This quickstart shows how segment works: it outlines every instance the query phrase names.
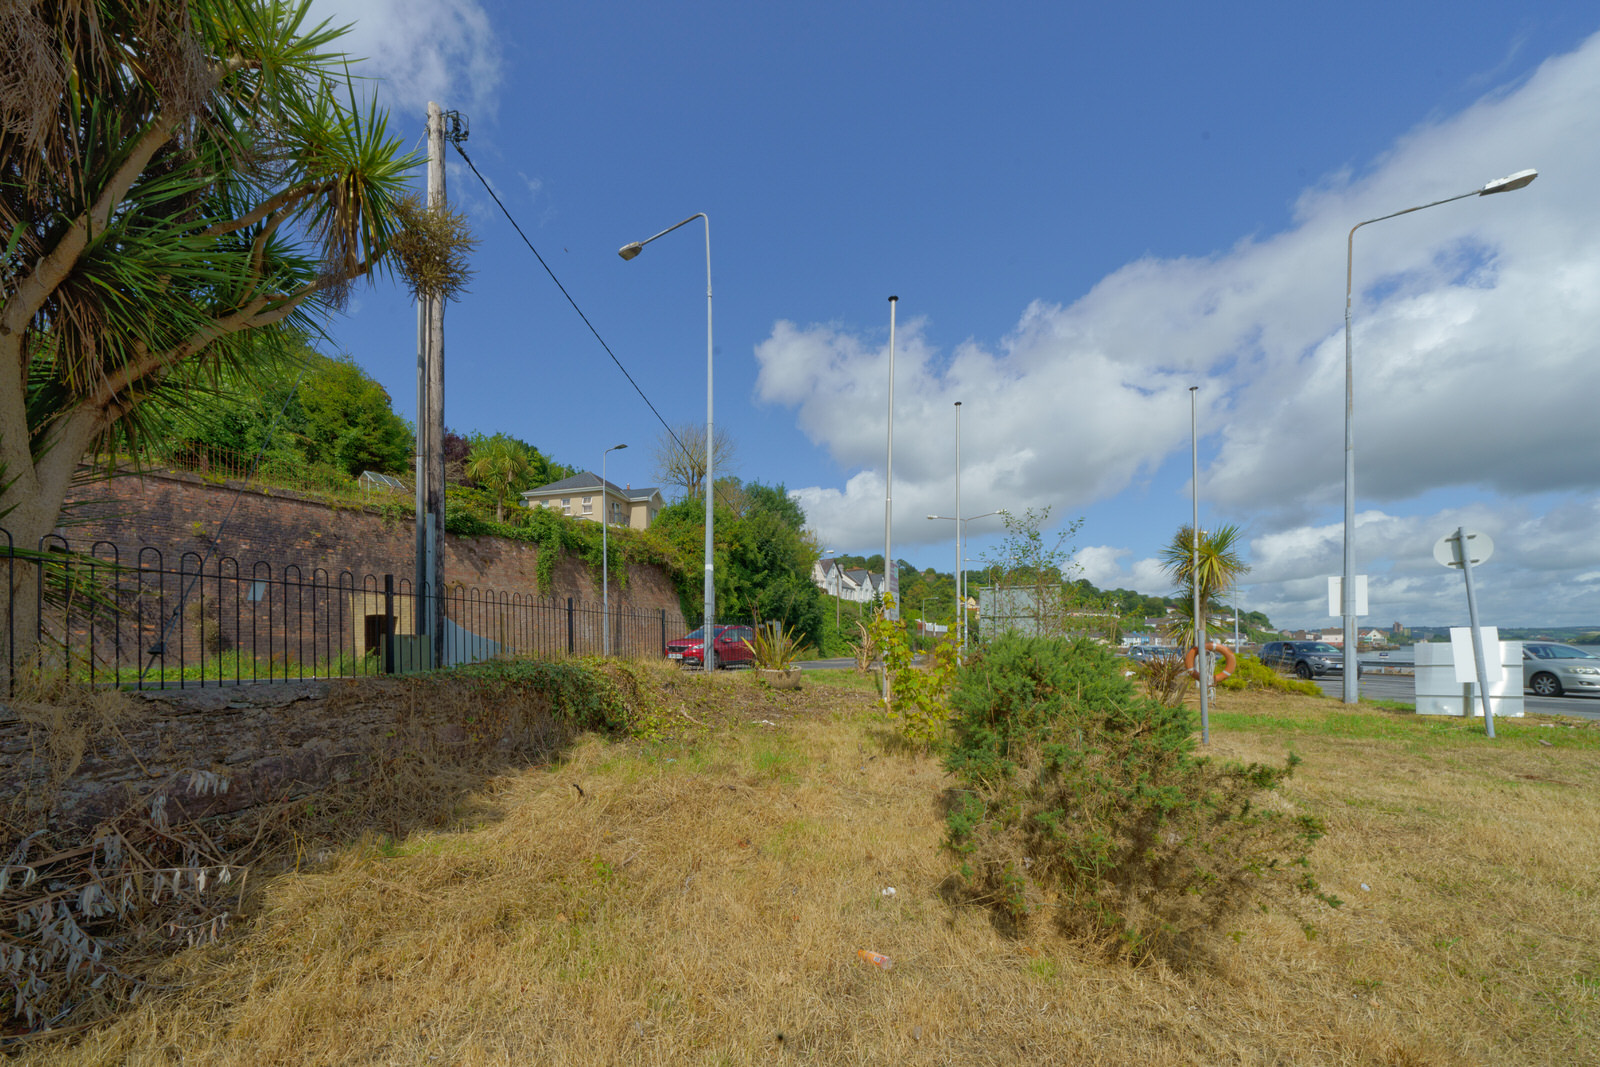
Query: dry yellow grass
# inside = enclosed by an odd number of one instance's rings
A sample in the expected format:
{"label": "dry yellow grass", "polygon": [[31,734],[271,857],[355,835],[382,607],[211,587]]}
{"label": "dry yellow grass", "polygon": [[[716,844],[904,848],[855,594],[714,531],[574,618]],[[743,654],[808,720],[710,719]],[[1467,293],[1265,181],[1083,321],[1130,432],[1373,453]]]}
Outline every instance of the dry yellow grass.
{"label": "dry yellow grass", "polygon": [[[586,738],[560,764],[496,778],[467,824],[393,840],[368,836],[318,867],[265,882],[233,937],[171,960],[144,1001],[73,1043],[24,1049],[23,1061],[44,1064],[882,1064],[1564,1064],[1600,1062],[1600,732],[1504,724],[1492,744],[1459,724],[1364,710],[1351,717],[1325,699],[1230,694],[1212,722],[1218,756],[1279,760],[1290,745],[1306,759],[1285,799],[1324,816],[1330,833],[1312,852],[1317,876],[1346,906],[1321,912],[1315,941],[1282,917],[1253,916],[1205,972],[1110,964],[1091,947],[1044,934],[1022,943],[1001,935],[982,910],[949,904],[937,796],[948,783],[936,760],[904,750],[864,693],[828,689],[829,712],[808,715],[806,698],[746,700],[692,741],[653,745]],[[709,722],[715,688],[750,685],[735,677],[668,695]],[[863,963],[860,948],[890,955],[888,971]]]}

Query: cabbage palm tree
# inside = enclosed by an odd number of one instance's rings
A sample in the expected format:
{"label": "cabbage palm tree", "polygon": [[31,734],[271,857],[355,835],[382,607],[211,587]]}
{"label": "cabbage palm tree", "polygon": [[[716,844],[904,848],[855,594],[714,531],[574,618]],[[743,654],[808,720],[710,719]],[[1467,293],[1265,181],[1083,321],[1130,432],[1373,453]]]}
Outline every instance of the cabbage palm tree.
{"label": "cabbage palm tree", "polygon": [[500,433],[476,443],[468,457],[465,469],[465,476],[494,495],[496,506],[496,522],[504,522],[504,506],[520,490],[526,488],[531,480],[534,466],[527,448]]}
{"label": "cabbage palm tree", "polygon": [[[332,47],[344,30],[308,21],[310,0],[45,0],[6,4],[0,35],[7,71],[0,83],[0,377],[0,510],[16,546],[33,546],[54,527],[71,482],[85,455],[137,447],[162,404],[182,404],[226,371],[244,378],[283,345],[286,332],[310,333],[344,300],[350,282],[386,265],[385,253],[406,224],[405,174],[416,162],[388,132],[385,112],[356,104],[343,56]],[[32,635],[31,598],[18,589],[0,588],[0,610],[15,607],[18,637]]]}
{"label": "cabbage palm tree", "polygon": [[1194,528],[1186,525],[1179,529],[1162,552],[1162,566],[1178,587],[1180,597],[1187,600],[1191,606],[1190,613],[1169,623],[1169,632],[1180,647],[1191,647],[1195,640],[1193,606],[1198,598],[1201,611],[1207,616],[1223,608],[1221,598],[1250,569],[1244,562],[1241,554],[1243,535],[1236,525],[1223,525],[1211,531],[1200,530],[1197,570],[1195,563]]}

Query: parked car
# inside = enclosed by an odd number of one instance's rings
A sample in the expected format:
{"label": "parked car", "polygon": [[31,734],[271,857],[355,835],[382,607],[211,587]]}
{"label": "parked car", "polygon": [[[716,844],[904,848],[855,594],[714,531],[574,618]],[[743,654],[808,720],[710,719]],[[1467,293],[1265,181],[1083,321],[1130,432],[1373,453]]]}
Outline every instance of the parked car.
{"label": "parked car", "polygon": [[[1341,648],[1326,642],[1310,641],[1265,642],[1261,647],[1259,658],[1264,665],[1291,672],[1300,678],[1307,680],[1329,674],[1343,674],[1344,658]],[[1359,676],[1361,669],[1358,660],[1357,671]]]}
{"label": "parked car", "polygon": [[[755,655],[747,642],[754,643],[755,633],[753,627],[742,625],[724,625],[715,627],[715,665],[719,668],[752,664]],[[664,651],[666,658],[688,666],[704,667],[704,628],[702,627],[666,644]]]}
{"label": "parked car", "polygon": [[1541,696],[1582,695],[1600,695],[1600,657],[1570,645],[1550,642],[1523,642],[1523,667],[1524,687]]}

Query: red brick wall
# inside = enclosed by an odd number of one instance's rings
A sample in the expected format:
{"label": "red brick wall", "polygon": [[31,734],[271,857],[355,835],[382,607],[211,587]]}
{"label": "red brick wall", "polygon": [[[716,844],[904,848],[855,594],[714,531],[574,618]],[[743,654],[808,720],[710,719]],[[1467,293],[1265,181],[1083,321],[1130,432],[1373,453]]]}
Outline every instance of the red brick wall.
{"label": "red brick wall", "polygon": [[[160,472],[90,483],[73,494],[65,525],[56,531],[77,551],[89,551],[93,542],[110,542],[124,565],[155,562],[144,546],[158,550],[165,570],[194,572],[218,537],[205,573],[215,573],[219,556],[232,560],[240,577],[250,579],[259,562],[270,569],[270,578],[322,583],[338,591],[344,571],[355,589],[382,590],[385,574],[393,575],[397,586],[408,586],[414,574],[414,532],[410,519],[397,521],[363,506],[333,506],[289,491],[242,491],[186,473]],[[600,582],[584,562],[566,556],[557,563],[549,590],[541,593],[537,585],[538,545],[491,537],[447,537],[443,545],[445,593],[462,596],[448,614],[475,632],[491,636],[505,624],[483,622],[477,594],[513,595],[520,601],[553,599],[557,607],[537,612],[536,628],[549,631],[534,642],[537,648],[564,648],[568,637],[567,598],[576,602],[571,631],[578,650],[599,648]],[[684,632],[677,595],[667,575],[658,566],[632,565],[624,582],[612,581],[609,606],[615,615],[659,616],[664,609],[668,638]],[[229,618],[238,616],[238,582],[202,587],[221,605],[224,632],[237,627],[240,646],[268,641]],[[635,639],[658,643],[662,623],[634,624]],[[184,623],[186,647],[195,647],[197,617]],[[282,616],[272,627],[282,637]],[[355,641],[362,642],[357,620]],[[396,632],[411,632],[403,623]],[[111,556],[103,546],[97,555]]]}

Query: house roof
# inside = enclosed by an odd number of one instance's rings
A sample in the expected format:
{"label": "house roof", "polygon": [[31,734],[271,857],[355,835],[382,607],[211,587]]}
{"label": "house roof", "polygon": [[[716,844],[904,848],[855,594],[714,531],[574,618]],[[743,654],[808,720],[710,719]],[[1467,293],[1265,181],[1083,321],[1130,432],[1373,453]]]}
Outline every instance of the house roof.
{"label": "house roof", "polygon": [[[588,471],[582,471],[567,478],[524,492],[523,496],[587,489],[599,489],[603,480],[597,475]],[[609,488],[621,495],[621,489],[607,482]]]}
{"label": "house roof", "polygon": [[[582,471],[572,476],[522,493],[522,497],[551,495],[557,493],[601,489],[602,479],[592,472]],[[644,501],[659,493],[659,487],[623,488],[605,480],[603,484],[607,492],[631,501]]]}

